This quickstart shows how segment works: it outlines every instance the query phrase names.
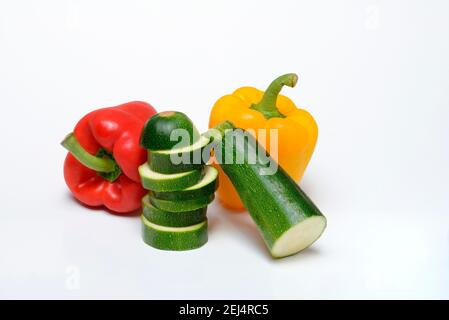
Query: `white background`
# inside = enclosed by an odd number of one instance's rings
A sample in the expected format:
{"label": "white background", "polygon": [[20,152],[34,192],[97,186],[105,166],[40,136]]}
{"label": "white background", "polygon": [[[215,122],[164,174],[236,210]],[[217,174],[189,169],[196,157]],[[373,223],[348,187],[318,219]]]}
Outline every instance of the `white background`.
{"label": "white background", "polygon": [[[325,298],[449,298],[449,1],[382,1],[378,0],[312,1],[40,1],[0,0],[0,106],[1,110],[0,241],[0,298],[279,298],[296,299]],[[294,71],[301,76],[297,88],[286,88],[283,92],[314,115],[321,129],[317,148],[301,185],[328,218],[328,229],[311,249],[283,260],[271,260],[249,216],[228,213],[215,202],[210,208],[210,241],[203,249],[181,253],[157,251],[141,242],[139,219],[114,216],[102,210],[89,210],[76,203],[68,192],[61,173],[65,152],[59,143],[81,116],[93,109],[139,99],[152,103],[159,111],[175,109],[186,112],[203,132],[207,127],[209,110],[217,98],[243,85],[253,85],[263,90],[275,76]]]}

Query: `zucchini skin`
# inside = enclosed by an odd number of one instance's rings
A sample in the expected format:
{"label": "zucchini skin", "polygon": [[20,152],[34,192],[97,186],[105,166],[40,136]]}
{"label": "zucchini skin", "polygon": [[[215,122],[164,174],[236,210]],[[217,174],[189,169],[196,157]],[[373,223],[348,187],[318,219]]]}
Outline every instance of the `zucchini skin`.
{"label": "zucchini skin", "polygon": [[213,201],[215,196],[213,193],[209,196],[199,197],[192,199],[184,200],[180,201],[176,201],[161,199],[154,197],[154,193],[150,191],[149,196],[150,202],[156,207],[162,210],[166,211],[175,212],[179,212],[190,211],[202,208],[206,206]]}
{"label": "zucchini skin", "polygon": [[188,153],[185,157],[190,160],[186,163],[173,164],[168,154],[164,154],[148,151],[148,164],[152,170],[164,174],[170,174],[186,172],[187,171],[200,170],[203,168],[207,161],[200,160],[198,163],[194,163],[192,159],[196,159],[193,153]]}
{"label": "zucchini skin", "polygon": [[154,197],[158,199],[165,200],[176,201],[193,200],[198,198],[207,197],[213,194],[216,190],[218,186],[218,179],[216,179],[215,182],[208,185],[203,188],[194,190],[186,190],[167,192],[159,192],[153,191]]}
{"label": "zucchini skin", "polygon": [[190,141],[184,141],[186,142],[185,146],[192,144],[198,140],[200,135],[198,131],[188,116],[181,112],[173,111],[164,111],[166,112],[161,112],[154,115],[147,121],[141,134],[140,143],[143,148],[151,150],[165,150],[173,148],[176,145],[181,146],[177,144],[181,141],[171,141],[170,137],[173,130],[180,129],[184,129],[188,134]]}
{"label": "zucchini skin", "polygon": [[176,161],[181,160],[181,163],[173,163],[172,158],[173,153],[165,152],[168,150],[161,150],[152,152],[148,150],[148,163],[151,169],[154,171],[165,174],[181,173],[183,172],[202,169],[205,164],[210,160],[210,153],[212,146],[210,143],[212,137],[204,136],[200,146],[192,150],[176,153],[174,153]]}
{"label": "zucchini skin", "polygon": [[183,232],[158,230],[150,226],[149,225],[147,220],[142,215],[142,238],[145,243],[157,249],[163,250],[182,251],[196,249],[206,244],[208,240],[207,226],[207,220],[198,225],[197,229],[190,231],[181,231]]}
{"label": "zucchini skin", "polygon": [[286,231],[310,217],[317,216],[324,217],[321,212],[290,176],[279,165],[276,172],[271,175],[260,175],[261,170],[268,168],[270,164],[264,164],[258,155],[254,164],[248,161],[248,152],[264,152],[270,161],[274,161],[260,145],[257,151],[258,143],[252,135],[246,134],[241,130],[233,133],[238,138],[226,143],[226,139],[233,139],[224,131],[236,129],[228,120],[219,125],[218,129],[221,133],[221,138],[215,141],[215,152],[224,159],[227,154],[232,154],[234,160],[241,156],[244,160],[242,164],[230,163],[223,161],[220,165],[235,187],[241,199],[257,226],[266,244],[271,251],[275,243]]}
{"label": "zucchini skin", "polygon": [[153,223],[161,226],[176,227],[185,227],[197,224],[202,222],[207,219],[207,206],[194,210],[190,211],[178,212],[171,212],[162,210],[153,206],[149,199],[148,195],[142,199],[142,215],[149,221]]}
{"label": "zucchini skin", "polygon": [[[205,171],[210,170],[215,174],[215,178],[205,185],[199,188],[193,189],[195,185],[182,190],[178,190],[170,192],[160,192],[153,190],[154,197],[159,199],[175,201],[179,201],[190,200],[198,198],[207,197],[215,193],[218,187],[218,171],[212,166],[207,166]],[[207,174],[203,175],[203,179],[207,179]],[[198,183],[202,183],[201,179]]]}
{"label": "zucchini skin", "polygon": [[204,174],[204,170],[200,169],[186,172],[186,174],[181,177],[173,178],[168,175],[159,179],[153,179],[146,176],[145,173],[149,167],[147,162],[139,167],[139,171],[142,185],[144,189],[159,192],[168,192],[180,190],[193,186],[201,180]]}

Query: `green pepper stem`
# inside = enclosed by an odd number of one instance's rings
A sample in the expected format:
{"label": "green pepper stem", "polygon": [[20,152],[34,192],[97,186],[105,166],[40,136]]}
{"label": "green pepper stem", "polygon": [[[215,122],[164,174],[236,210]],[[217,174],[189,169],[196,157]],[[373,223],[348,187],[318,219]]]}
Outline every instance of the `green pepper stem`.
{"label": "green pepper stem", "polygon": [[281,76],[275,79],[269,86],[265,92],[260,102],[256,104],[253,104],[250,108],[258,111],[262,113],[267,120],[274,117],[285,118],[285,117],[277,108],[276,104],[278,96],[283,86],[293,87],[297,84],[298,77],[295,73],[290,73]]}
{"label": "green pepper stem", "polygon": [[89,153],[82,147],[77,139],[73,133],[69,133],[66,137],[60,144],[66,149],[79,161],[85,166],[89,168],[98,172],[104,173],[108,173],[116,171],[117,166],[116,162],[112,159],[104,157],[98,157],[93,155]]}

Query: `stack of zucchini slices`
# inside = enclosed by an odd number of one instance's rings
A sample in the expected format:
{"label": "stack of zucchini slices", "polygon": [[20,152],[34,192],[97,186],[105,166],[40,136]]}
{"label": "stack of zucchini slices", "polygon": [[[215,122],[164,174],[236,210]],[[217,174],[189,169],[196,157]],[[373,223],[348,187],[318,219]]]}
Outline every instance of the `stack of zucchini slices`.
{"label": "stack of zucchini slices", "polygon": [[218,171],[212,166],[206,165],[210,155],[210,138],[199,133],[189,118],[184,113],[168,111],[156,114],[146,123],[141,138],[141,145],[148,150],[148,162],[138,167],[143,187],[149,191],[142,201],[143,240],[150,246],[164,250],[188,250],[198,248],[207,243],[207,205],[214,200],[214,193],[218,185]]}

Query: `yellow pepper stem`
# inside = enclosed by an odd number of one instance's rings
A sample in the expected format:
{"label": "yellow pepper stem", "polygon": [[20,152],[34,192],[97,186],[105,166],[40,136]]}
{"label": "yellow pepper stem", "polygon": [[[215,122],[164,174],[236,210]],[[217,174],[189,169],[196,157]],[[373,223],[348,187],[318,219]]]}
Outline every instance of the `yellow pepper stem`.
{"label": "yellow pepper stem", "polygon": [[281,76],[275,79],[269,86],[265,92],[260,102],[256,104],[253,104],[250,108],[258,111],[262,113],[265,118],[269,119],[274,117],[283,118],[286,116],[279,112],[276,105],[277,99],[280,92],[283,86],[293,87],[297,84],[298,77],[295,73],[290,73]]}

